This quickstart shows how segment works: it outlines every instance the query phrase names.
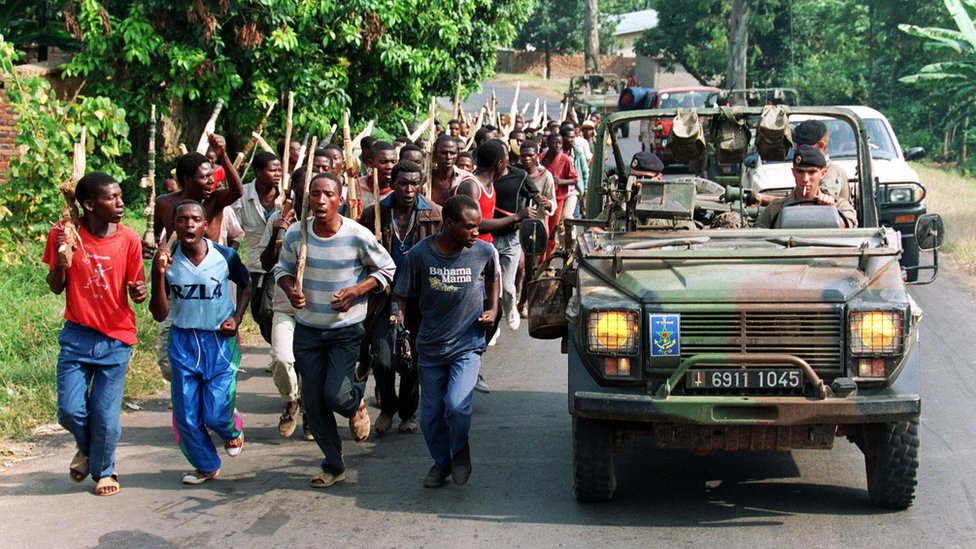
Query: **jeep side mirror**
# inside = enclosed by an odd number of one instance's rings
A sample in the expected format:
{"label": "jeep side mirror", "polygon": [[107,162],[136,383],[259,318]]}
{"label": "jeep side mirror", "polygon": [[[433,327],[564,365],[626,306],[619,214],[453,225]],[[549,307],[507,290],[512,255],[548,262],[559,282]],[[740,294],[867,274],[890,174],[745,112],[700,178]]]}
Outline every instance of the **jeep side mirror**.
{"label": "jeep side mirror", "polygon": [[904,267],[907,273],[918,273],[924,271],[929,271],[933,274],[927,280],[923,280],[919,277],[908,284],[922,285],[931,283],[936,279],[938,271],[938,248],[942,245],[944,237],[944,226],[941,217],[937,214],[925,214],[918,218],[914,232],[916,243],[921,251],[932,251],[932,261],[930,265],[919,263],[918,265]]}
{"label": "jeep side mirror", "polygon": [[915,230],[915,238],[920,250],[926,251],[939,249],[943,243],[944,235],[944,226],[942,218],[937,214],[926,214],[918,218]]}
{"label": "jeep side mirror", "polygon": [[519,233],[519,240],[523,253],[530,255],[543,255],[548,245],[548,234],[546,225],[541,219],[526,219],[521,222]]}
{"label": "jeep side mirror", "polygon": [[925,149],[922,147],[910,147],[905,153],[905,159],[910,161],[915,160],[921,159],[925,157],[926,153]]}

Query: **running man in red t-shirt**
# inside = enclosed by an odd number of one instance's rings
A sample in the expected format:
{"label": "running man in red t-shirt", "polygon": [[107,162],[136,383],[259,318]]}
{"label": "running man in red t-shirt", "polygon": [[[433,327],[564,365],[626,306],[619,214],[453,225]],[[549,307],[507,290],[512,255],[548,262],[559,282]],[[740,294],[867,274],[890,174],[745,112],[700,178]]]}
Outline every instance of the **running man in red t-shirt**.
{"label": "running man in red t-shirt", "polygon": [[69,467],[69,476],[77,483],[91,475],[96,482],[96,494],[102,496],[115,495],[120,489],[115,468],[115,449],[121,433],[120,414],[125,377],[131,353],[131,346],[136,343],[135,315],[128,301],[142,303],[148,296],[141,254],[141,240],[135,232],[119,223],[123,214],[122,193],[118,183],[108,174],[93,172],[82,178],[76,186],[76,199],[84,212],[71,254],[58,254],[58,248],[67,241],[64,223],[56,223],[49,234],[43,258],[49,266],[47,282],[52,292],[59,295],[66,290],[65,324],[59,335],[60,351],[57,364],[57,416],[60,424],[74,436],[78,450]]}
{"label": "running man in red t-shirt", "polygon": [[567,217],[571,217],[572,212],[564,215],[564,205],[568,196],[575,194],[578,181],[578,175],[574,167],[573,159],[561,151],[563,139],[557,132],[548,136],[547,141],[548,147],[544,156],[540,159],[540,163],[551,173],[554,179],[556,204],[554,214],[548,219],[549,239],[549,244],[547,248],[547,255],[552,253],[562,233],[560,229],[562,221]]}

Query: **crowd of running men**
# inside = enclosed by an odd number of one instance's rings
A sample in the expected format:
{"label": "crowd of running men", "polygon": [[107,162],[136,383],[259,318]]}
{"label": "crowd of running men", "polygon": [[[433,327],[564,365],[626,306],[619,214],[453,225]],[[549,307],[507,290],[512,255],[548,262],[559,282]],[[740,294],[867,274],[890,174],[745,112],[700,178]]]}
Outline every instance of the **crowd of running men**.
{"label": "crowd of running men", "polygon": [[[67,295],[57,368],[58,420],[74,437],[78,448],[69,465],[69,477],[78,483],[92,477],[97,495],[113,495],[121,489],[115,466],[124,379],[136,333],[133,305],[146,301],[159,326],[157,350],[161,374],[171,385],[174,438],[193,469],[181,477],[184,484],[200,484],[218,476],[222,463],[211,435],[219,436],[228,457],[242,454],[246,427],[236,404],[236,383],[241,354],[238,331],[248,307],[270,347],[270,372],[284,404],[278,427],[281,437],[291,437],[301,421],[303,438],[316,442],[324,458],[309,484],[322,488],[344,480],[346,467],[335,413],[347,418],[353,441],[392,431],[395,419],[399,433],[422,432],[433,462],[422,485],[440,488],[449,477],[463,485],[472,471],[469,439],[474,391],[490,392],[481,370],[482,355],[498,338],[502,319],[515,331],[527,313],[523,287],[537,257],[522,257],[518,225],[530,217],[548,222],[551,252],[562,240],[562,220],[579,215],[592,156],[591,142],[598,119],[528,128],[517,117],[506,136],[490,125],[477,130],[470,153],[465,121],[451,120],[431,144],[363,138],[360,159],[345,158],[341,147],[327,144],[302,160],[298,143],[253,155],[253,179],[244,185],[219,136],[210,135],[208,155],[192,152],[177,158],[174,179],[167,179],[154,211],[154,241],[144,241],[120,223],[124,209],[119,183],[105,173],[91,172],[78,182],[75,193],[82,216],[77,228],[60,221],[52,227],[44,254],[50,290]],[[372,371],[379,415],[372,425],[367,410],[366,381]],[[301,166],[290,175],[290,196],[281,196],[283,166]],[[429,181],[425,181],[425,163],[433,162]],[[151,260],[147,284],[143,259]]]}

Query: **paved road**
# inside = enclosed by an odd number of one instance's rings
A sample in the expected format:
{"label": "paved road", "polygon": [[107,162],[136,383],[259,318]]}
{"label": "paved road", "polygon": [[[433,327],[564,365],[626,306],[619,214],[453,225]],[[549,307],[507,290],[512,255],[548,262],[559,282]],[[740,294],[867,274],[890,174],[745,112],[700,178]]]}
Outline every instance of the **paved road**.
{"label": "paved road", "polygon": [[67,435],[54,436],[37,459],[22,462],[0,474],[0,545],[7,547],[266,547],[351,546],[363,547],[768,546],[964,546],[976,544],[976,439],[973,432],[976,379],[970,348],[974,331],[972,290],[946,271],[936,284],[913,291],[926,312],[922,334],[925,364],[921,481],[917,505],[905,512],[882,512],[868,504],[861,456],[854,446],[840,439],[833,451],[695,456],[687,453],[651,451],[645,440],[630,441],[621,450],[618,460],[619,495],[610,504],[582,505],[574,501],[571,486],[570,425],[565,396],[565,360],[556,343],[529,339],[524,327],[516,334],[507,329],[486,357],[485,372],[494,392],[476,397],[472,444],[475,469],[468,486],[428,490],[419,484],[429,464],[421,435],[372,435],[366,443],[354,444],[343,429],[350,473],[348,481],[324,492],[307,487],[319,459],[313,443],[280,439],[274,430],[280,406],[269,375],[263,372],[267,348],[253,347],[246,356],[238,403],[246,418],[248,444],[240,458],[225,460],[222,478],[199,487],[182,487],[179,475],[189,468],[173,442],[165,399],[146,402],[144,411],[126,413],[118,462],[124,489],[118,496],[103,499],[90,495],[92,484],[74,485],[64,472],[73,453]]}

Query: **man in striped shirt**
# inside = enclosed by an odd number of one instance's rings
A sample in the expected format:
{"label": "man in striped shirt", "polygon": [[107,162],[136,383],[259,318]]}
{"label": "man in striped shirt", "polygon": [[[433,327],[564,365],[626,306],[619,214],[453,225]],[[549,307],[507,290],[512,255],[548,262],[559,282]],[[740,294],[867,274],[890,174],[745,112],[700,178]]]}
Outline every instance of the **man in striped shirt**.
{"label": "man in striped shirt", "polygon": [[350,419],[350,431],[357,442],[368,438],[370,427],[364,396],[366,378],[356,379],[355,370],[367,307],[367,292],[385,290],[392,280],[395,268],[392,258],[367,228],[337,213],[342,202],[340,182],[331,172],[313,176],[309,192],[308,248],[302,292],[296,286],[296,266],[301,242],[299,222],[294,224],[287,230],[274,277],[297,312],[294,339],[295,367],[303,379],[302,394],[307,420],[316,441],[324,455],[320,472],[310,480],[313,487],[324,488],[346,479],[345,468],[334,412]]}

